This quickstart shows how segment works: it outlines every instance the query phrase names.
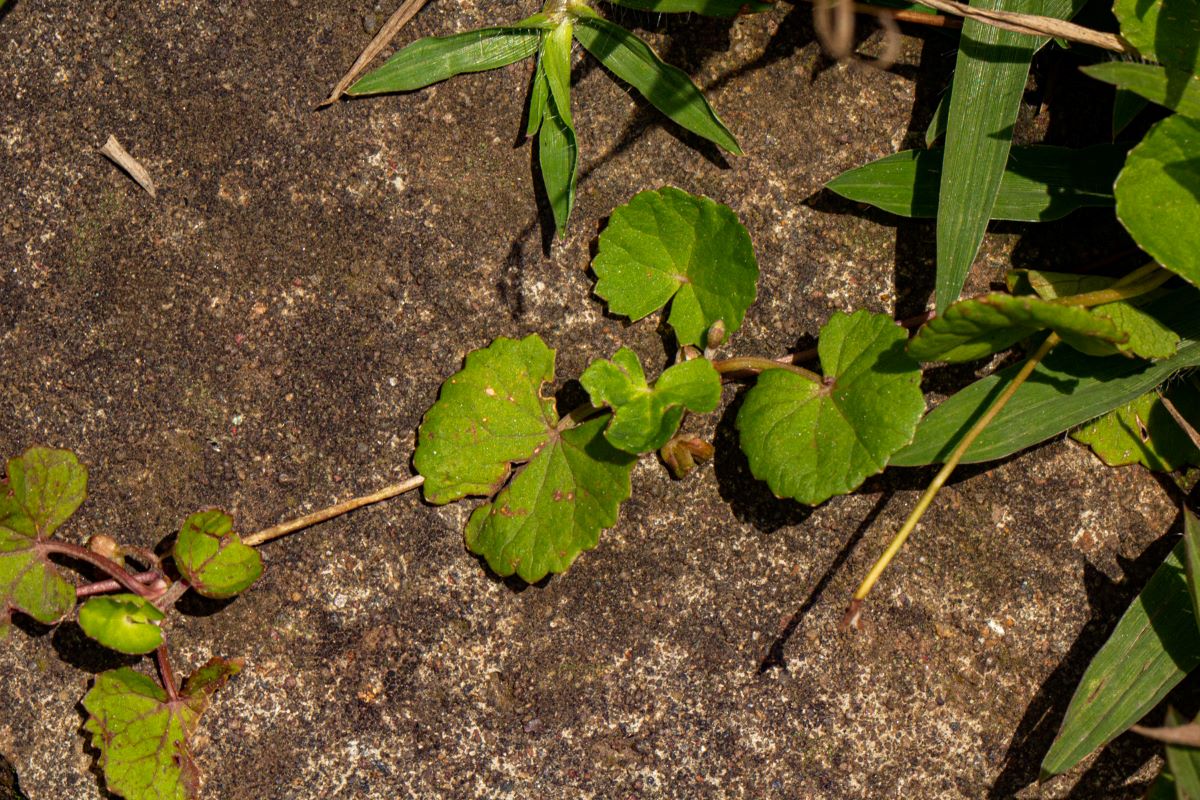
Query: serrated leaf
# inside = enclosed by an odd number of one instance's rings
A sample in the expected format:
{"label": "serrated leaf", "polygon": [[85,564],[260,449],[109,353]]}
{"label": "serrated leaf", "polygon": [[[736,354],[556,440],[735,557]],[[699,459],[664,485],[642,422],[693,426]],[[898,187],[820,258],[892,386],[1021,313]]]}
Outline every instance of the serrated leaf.
{"label": "serrated leaf", "polygon": [[612,73],[633,87],[647,100],[678,125],[716,144],[735,155],[741,155],[742,151],[736,140],[708,103],[703,94],[681,70],[663,62],[650,46],[629,31],[592,13],[579,16],[574,33],[579,42]]}
{"label": "serrated leaf", "polygon": [[615,5],[656,13],[696,13],[708,16],[726,18],[767,11],[774,7],[773,2],[764,2],[760,0],[608,0]]}
{"label": "serrated leaf", "polygon": [[1060,774],[1070,769],[1091,752],[1126,730],[1148,712],[1200,662],[1200,635],[1189,594],[1182,561],[1184,544],[1176,546],[1120,620],[1107,641],[1090,663],[1072,698],[1060,730],[1041,767],[1044,776]]}
{"label": "serrated leaf", "polygon": [[69,451],[34,447],[7,462],[7,478],[0,486],[0,639],[6,635],[11,611],[20,611],[43,623],[50,624],[58,621],[75,606],[75,590],[50,561],[40,543],[50,538],[56,529],[73,514],[86,496],[87,471]]}
{"label": "serrated leaf", "polygon": [[[1012,134],[1034,52],[1047,39],[995,28],[975,19],[966,19],[963,24],[948,115],[944,168],[941,174],[937,223],[936,307],[941,313],[958,298],[985,234],[1008,158]],[[1066,18],[1074,12],[1070,0],[973,0],[972,7],[990,10],[1003,10]]]}
{"label": "serrated leaf", "polygon": [[240,662],[212,659],[204,669],[207,677],[201,682],[190,680],[185,683],[178,700],[170,700],[166,692],[152,679],[126,667],[101,673],[82,702],[89,715],[83,728],[92,735],[92,745],[100,751],[99,762],[109,790],[130,800],[191,800],[198,796],[200,777],[188,740],[195,731],[212,693],[241,668]]}
{"label": "serrated leaf", "polygon": [[1054,304],[1036,297],[993,293],[981,298],[959,301],[921,327],[909,343],[908,352],[919,361],[963,362],[979,359],[1000,351],[1041,330],[1053,330],[1067,341],[1096,339],[1110,343],[1122,342],[1128,339],[1109,319],[1097,316],[1080,307]]}
{"label": "serrated leaf", "polygon": [[563,23],[546,36],[537,77],[543,84],[547,96],[538,143],[539,164],[545,189],[559,236],[564,236],[575,201],[578,166],[578,141],[571,119],[569,84],[570,74],[571,24]]}
{"label": "serrated leaf", "polygon": [[613,313],[639,320],[671,303],[669,321],[681,345],[701,345],[713,323],[722,320],[728,335],[734,333],[741,325],[746,309],[754,302],[757,290],[758,269],[749,235],[732,210],[705,197],[695,196],[669,186],[659,190],[639,192],[629,203],[614,210],[600,240],[593,268],[599,279],[595,290]]}
{"label": "serrated leaf", "polygon": [[558,422],[553,399],[541,395],[542,386],[554,379],[554,353],[536,334],[519,341],[501,337],[486,348],[468,354],[464,368],[442,384],[438,401],[427,411],[420,427],[414,465],[425,481],[423,489],[426,501],[441,505],[471,495],[492,495],[498,492],[511,473],[512,463],[528,460],[547,442]]}
{"label": "serrated leaf", "polygon": [[[1135,359],[1085,356],[1071,348],[1054,348],[965,453],[963,463],[974,463],[1002,458],[1057,435],[1097,417],[1146,393],[1180,371],[1200,365],[1200,315],[1195,315],[1193,297],[1181,298],[1178,291],[1147,306],[1147,311],[1184,338],[1175,356],[1154,363]],[[1016,363],[959,391],[932,411],[922,420],[912,443],[892,457],[892,466],[916,466],[942,462],[1007,382],[1022,368]]]}
{"label": "serrated leaf", "polygon": [[695,359],[671,366],[661,375],[653,388],[649,386],[637,355],[629,348],[620,348],[611,361],[600,359],[593,362],[579,378],[595,406],[609,406],[614,413],[605,433],[606,440],[619,449],[634,454],[652,452],[663,447],[676,432],[685,409],[700,413],[713,412],[720,400],[722,378],[707,359]]}
{"label": "serrated leaf", "polygon": [[485,71],[505,66],[533,55],[539,46],[544,19],[543,14],[512,26],[486,28],[443,37],[426,37],[413,42],[390,57],[382,66],[359,79],[346,91],[354,96],[416,90],[464,73]]}
{"label": "serrated leaf", "polygon": [[[1182,432],[1172,416],[1163,405],[1155,390],[1098,418],[1071,434],[1073,439],[1089,446],[1109,467],[1138,463],[1154,471],[1171,471],[1193,464],[1200,465],[1200,452]],[[1171,386],[1170,398],[1184,414],[1200,420],[1200,397],[1187,382]]]}
{"label": "serrated leaf", "polygon": [[1193,284],[1200,285],[1200,184],[1200,121],[1174,115],[1158,122],[1128,156],[1127,162],[1116,183],[1117,215],[1139,246],[1165,267],[1180,275]]}
{"label": "serrated leaf", "polygon": [[560,433],[554,432],[497,497],[476,509],[467,523],[466,540],[470,551],[482,556],[499,576],[516,574],[529,583],[537,582],[547,574],[564,572],[581,552],[596,547],[601,530],[616,524],[620,504],[630,496],[630,474],[637,457],[615,449],[602,435],[608,418],[602,416]]}
{"label": "serrated leaf", "polygon": [[87,635],[105,647],[127,654],[144,654],[155,650],[163,641],[163,635],[158,623],[165,618],[164,613],[144,598],[129,593],[90,597],[80,608],[78,614],[79,625]]}
{"label": "serrated leaf", "polygon": [[232,531],[232,519],[220,511],[208,511],[193,514],[186,519],[175,541],[172,552],[175,563],[181,574],[196,591],[206,597],[218,599],[233,597],[253,584],[262,574],[262,560],[257,550],[242,543],[240,537]]}
{"label": "serrated leaf", "polygon": [[[1061,218],[1079,208],[1113,206],[1112,184],[1125,161],[1125,151],[1109,144],[1080,149],[1035,145],[1012,148],[991,213],[992,220],[1047,221]],[[869,204],[900,216],[930,218],[937,216],[939,188],[944,150],[933,149],[902,151],[843,173],[826,184],[826,188],[848,199]]]}
{"label": "serrated leaf", "polygon": [[1136,48],[1143,57],[1153,59],[1166,66],[1192,74],[1200,72],[1200,49],[1196,46],[1200,38],[1200,4],[1195,0],[1114,0],[1113,11],[1119,22],[1122,37]]}
{"label": "serrated leaf", "polygon": [[1176,70],[1158,65],[1120,62],[1110,62],[1080,68],[1084,73],[1094,78],[1114,85],[1148,100],[1193,118],[1200,118],[1200,77],[1182,70]]}
{"label": "serrated leaf", "polygon": [[785,369],[772,369],[763,373],[747,394],[736,420],[742,450],[746,453],[753,476],[766,482],[774,494],[812,505],[855,489],[868,477],[882,470],[892,454],[911,440],[925,407],[918,364],[903,350],[907,334],[887,316],[860,311],[850,316],[838,311],[821,330],[818,351],[825,380],[818,382]]}

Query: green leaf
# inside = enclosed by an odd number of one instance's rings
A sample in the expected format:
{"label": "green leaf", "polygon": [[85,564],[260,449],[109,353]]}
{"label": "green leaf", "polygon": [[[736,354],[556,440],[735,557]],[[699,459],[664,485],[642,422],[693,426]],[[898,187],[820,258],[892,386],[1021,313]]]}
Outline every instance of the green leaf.
{"label": "green leaf", "polygon": [[1084,73],[1094,78],[1117,86],[1124,90],[1133,92],[1141,97],[1193,118],[1200,117],[1200,77],[1186,72],[1157,65],[1123,62],[1109,62],[1081,68]]}
{"label": "green leaf", "polygon": [[466,539],[470,551],[483,556],[498,575],[507,576],[515,573],[528,583],[539,581],[548,573],[564,572],[581,552],[596,547],[600,531],[616,524],[620,504],[630,496],[630,476],[636,457],[613,448],[602,434],[608,419],[602,416],[560,433],[548,431],[546,441],[494,500],[478,507],[467,522]]}
{"label": "green leaf", "polygon": [[382,66],[362,77],[346,91],[353,96],[416,90],[464,73],[485,71],[505,66],[533,55],[540,44],[542,16],[525,21],[528,27],[516,26],[486,28],[443,37],[426,37],[413,42],[390,57]]}
{"label": "green leaf", "polygon": [[232,520],[220,510],[194,513],[186,519],[176,539],[172,552],[175,563],[181,574],[197,592],[206,597],[220,599],[232,597],[245,590],[259,578],[263,569],[260,555],[255,549],[242,543],[240,537],[232,531]]}
{"label": "green leaf", "polygon": [[423,490],[427,502],[443,504],[471,495],[492,495],[498,492],[510,475],[513,462],[528,460],[545,445],[558,423],[553,398],[541,395],[543,384],[554,380],[554,353],[536,334],[519,341],[500,337],[486,348],[468,354],[464,368],[442,384],[438,401],[426,412],[419,430],[414,466],[425,480]]}
{"label": "green leaf", "polygon": [[614,210],[600,240],[593,268],[598,278],[595,293],[608,302],[610,312],[639,320],[671,303],[669,321],[681,345],[701,345],[713,324],[720,319],[731,336],[741,325],[746,309],[756,300],[758,269],[749,235],[730,208],[669,186],[659,190],[639,193],[629,203]]}
{"label": "green leaf", "polygon": [[[991,214],[991,219],[1021,221],[1048,221],[1060,218],[1079,208],[1112,206],[1114,202],[1112,185],[1125,160],[1124,150],[1110,144],[1078,149],[1034,145],[1012,148]],[[902,151],[841,174],[826,184],[827,188],[851,200],[870,204],[888,212],[908,217],[933,217],[937,216],[939,184],[941,179],[943,149]]]}
{"label": "green leaf", "polygon": [[[1046,39],[999,29],[970,18],[963,24],[948,115],[945,157],[941,178],[937,222],[937,255],[936,308],[942,312],[959,296],[990,220],[1008,159],[1012,135],[1033,54]],[[974,0],[973,8],[1022,12],[1064,18],[1073,13],[1070,0]]]}
{"label": "green leaf", "polygon": [[549,90],[549,94],[563,122],[568,126],[573,126],[570,95],[571,49],[573,41],[572,36],[573,25],[569,22],[564,22],[557,25],[546,35],[541,54],[540,62]]}
{"label": "green leaf", "polygon": [[1176,785],[1174,778],[1171,774],[1168,767],[1164,767],[1141,800],[1178,800],[1177,796]]}
{"label": "green leaf", "polygon": [[1118,88],[1114,94],[1111,131],[1114,140],[1149,104],[1149,100],[1129,90]]}
{"label": "green leaf", "polygon": [[773,2],[764,2],[760,0],[608,0],[615,5],[656,13],[696,13],[708,16],[726,18],[767,11],[775,7]]}
{"label": "green leaf", "polygon": [[546,78],[540,53],[537,62],[529,99],[528,116],[526,131],[526,137],[532,137],[539,131],[546,113],[549,96],[549,88]]}
{"label": "green leaf", "polygon": [[89,598],[80,608],[78,615],[79,625],[87,635],[106,647],[127,654],[144,654],[155,650],[163,641],[162,631],[157,623],[165,618],[164,613],[148,601],[134,594],[125,593]]}
{"label": "green leaf", "polygon": [[1148,712],[1200,662],[1200,636],[1190,598],[1182,561],[1184,545],[1181,541],[1173,550],[1120,620],[1112,634],[1088,667],[1074,694],[1059,733],[1041,766],[1044,777],[1068,771],[1091,752],[1126,730]]}
{"label": "green leaf", "polygon": [[685,408],[700,413],[709,413],[717,407],[721,393],[721,377],[708,360],[700,358],[673,365],[661,375],[653,388],[649,387],[637,355],[629,348],[620,348],[611,361],[600,359],[594,360],[579,378],[595,406],[610,406],[614,413],[605,434],[608,442],[621,450],[635,454],[657,451],[676,433]]}
{"label": "green leaf", "polygon": [[544,87],[541,91],[547,95],[538,142],[539,161],[543,182],[552,211],[559,236],[565,235],[570,215],[575,202],[578,167],[578,141],[571,119],[569,85],[570,71],[571,25],[564,23],[547,36],[539,65],[539,73],[536,77]]}
{"label": "green leaf", "polygon": [[1176,115],[1158,122],[1139,145],[1130,152],[1126,166],[1116,182],[1117,215],[1139,246],[1164,266],[1194,284],[1200,285],[1200,182],[1200,121]]}
{"label": "green leaf", "polygon": [[[926,148],[933,148],[936,142],[944,137],[948,123],[949,108],[952,86],[948,86],[940,99],[936,107],[924,137]],[[940,173],[940,160],[939,162],[939,175]]]}
{"label": "green leaf", "polygon": [[652,104],[677,124],[736,155],[743,154],[736,140],[710,106],[702,93],[682,71],[663,62],[647,44],[630,32],[600,17],[592,15],[579,17],[574,35],[588,51],[616,76],[632,86]]}
{"label": "green leaf", "polygon": [[92,735],[92,745],[100,752],[99,763],[109,790],[130,800],[191,800],[199,795],[200,776],[188,740],[195,731],[212,694],[241,668],[241,662],[213,659],[185,683],[178,700],[170,700],[166,692],[153,680],[126,667],[101,673],[82,701],[89,716],[83,728]]}
{"label": "green leaf", "polygon": [[736,420],[742,450],[746,453],[753,476],[766,482],[774,494],[814,505],[857,488],[866,478],[882,470],[893,453],[910,441],[926,405],[920,389],[920,367],[903,351],[907,334],[888,317],[860,310],[852,315],[836,312],[821,330],[818,349],[825,380],[817,381],[784,369],[771,369],[760,375],[755,386],[748,392]]}
{"label": "green leaf", "polygon": [[50,538],[56,529],[72,515],[86,496],[87,471],[69,451],[34,447],[7,462],[7,478],[0,486],[0,639],[7,635],[11,611],[20,611],[45,624],[53,624],[67,614],[75,606],[75,589],[50,561],[41,543]]}
{"label": "green leaf", "polygon": [[1200,4],[1195,0],[1114,0],[1113,11],[1119,22],[1122,37],[1135,47],[1144,58],[1154,59],[1163,65],[1192,74],[1200,73],[1200,49],[1196,46],[1200,38]]}
{"label": "green leaf", "polygon": [[[1200,452],[1182,432],[1174,419],[1163,405],[1156,390],[1152,391],[1107,413],[1071,434],[1072,438],[1091,447],[1108,466],[1119,466],[1136,463],[1156,471],[1172,471],[1188,465],[1200,464]],[[1172,385],[1168,395],[1182,412],[1200,420],[1200,397],[1190,383],[1183,382]]]}
{"label": "green leaf", "polygon": [[[1167,744],[1166,749],[1167,767],[1175,782],[1176,797],[1182,800],[1200,800],[1200,749],[1178,745]],[[1172,707],[1168,707],[1165,717],[1165,725],[1172,727],[1182,726],[1189,721]]]}
{"label": "green leaf", "polygon": [[1041,330],[1051,329],[1068,341],[1097,339],[1115,344],[1129,338],[1108,319],[1094,315],[1084,308],[1055,304],[1030,295],[1021,296],[993,293],[981,298],[958,301],[920,328],[908,345],[909,354],[921,361],[963,362],[979,359],[1004,349]]}
{"label": "green leaf", "polygon": [[[1196,618],[1200,620],[1200,523],[1190,509],[1183,507],[1184,525],[1185,571],[1193,608]],[[1200,800],[1199,794],[1196,800]]]}
{"label": "green leaf", "polygon": [[[1146,393],[1181,370],[1200,366],[1200,315],[1195,315],[1192,296],[1179,303],[1178,292],[1147,307],[1147,311],[1184,337],[1175,356],[1154,363],[1135,359],[1085,356],[1069,348],[1057,348],[1048,354],[988,427],[979,436],[965,454],[964,463],[975,463],[1004,457],[1055,436],[1099,416]],[[1023,365],[1015,364],[962,389],[931,412],[923,419],[911,444],[892,457],[892,466],[916,466],[944,461],[961,437]]]}

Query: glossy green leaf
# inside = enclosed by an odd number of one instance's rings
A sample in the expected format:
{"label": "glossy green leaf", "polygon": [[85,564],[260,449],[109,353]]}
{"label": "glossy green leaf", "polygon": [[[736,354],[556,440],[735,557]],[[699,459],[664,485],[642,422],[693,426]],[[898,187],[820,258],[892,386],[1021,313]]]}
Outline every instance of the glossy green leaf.
{"label": "glossy green leaf", "polygon": [[615,5],[656,13],[696,13],[708,16],[726,18],[767,11],[774,7],[773,2],[763,2],[759,0],[608,0]]}
{"label": "glossy green leaf", "polygon": [[[1139,397],[1182,370],[1200,365],[1200,315],[1195,314],[1191,303],[1176,303],[1171,296],[1146,308],[1184,338],[1174,357],[1155,362],[1123,358],[1085,356],[1070,348],[1055,348],[1042,362],[966,452],[963,463],[974,463],[1001,458],[1060,434]],[[911,444],[894,455],[890,463],[896,466],[916,466],[944,461],[960,439],[1022,365],[1016,363],[961,390],[932,411],[923,419]]]}
{"label": "glossy green leaf", "polygon": [[814,505],[857,488],[866,478],[882,470],[891,455],[910,441],[925,407],[920,385],[920,368],[905,352],[906,333],[888,317],[859,310],[852,315],[836,312],[822,329],[817,347],[825,379],[818,381],[785,369],[772,369],[762,373],[747,394],[735,424],[753,476],[766,482],[774,494]]}
{"label": "glossy green leaf", "polygon": [[546,35],[541,54],[540,65],[545,76],[550,97],[563,121],[569,126],[573,125],[571,109],[570,86],[572,35],[573,25],[568,21],[557,25]]}
{"label": "glossy green leaf", "polygon": [[1111,343],[1121,342],[1129,338],[1108,319],[1092,314],[1085,308],[1055,304],[1030,295],[1021,296],[993,293],[981,298],[958,301],[921,327],[909,343],[908,352],[919,361],[962,362],[976,360],[1000,351],[1041,330],[1052,330],[1067,339],[1098,340]]}
{"label": "glossy green leaf", "polygon": [[466,539],[469,550],[484,557],[495,572],[504,577],[515,573],[530,584],[542,579],[546,574],[564,572],[581,552],[596,547],[601,530],[616,524],[620,504],[631,495],[630,474],[637,457],[613,448],[602,434],[608,417],[602,416],[561,432],[547,431],[546,440],[501,493],[475,510],[468,521]]}
{"label": "glossy green leaf", "polygon": [[585,48],[616,76],[633,87],[652,104],[677,124],[737,155],[743,154],[736,140],[710,106],[702,93],[684,72],[663,62],[647,44],[630,32],[593,14],[579,17],[575,30],[575,36]]}
{"label": "glossy green leaf", "polygon": [[209,511],[193,514],[186,519],[175,541],[172,552],[176,566],[182,575],[198,593],[206,597],[220,599],[232,597],[243,591],[255,582],[262,573],[262,560],[257,550],[242,543],[240,537],[232,531],[232,520],[220,511]]}
{"label": "glossy green leaf", "polygon": [[1117,215],[1139,246],[1165,267],[1175,272],[1194,284],[1200,285],[1200,195],[1200,121],[1174,115],[1157,123],[1138,146],[1130,152],[1126,166],[1116,182]]}
{"label": "glossy green leaf", "polygon": [[[1200,749],[1178,745],[1167,744],[1166,749],[1167,766],[1175,784],[1177,800],[1200,800]],[[1186,725],[1190,721],[1172,707],[1168,707],[1165,717],[1165,726],[1174,727]]]}
{"label": "glossy green leaf", "polygon": [[420,427],[413,465],[425,480],[423,490],[427,502],[443,504],[471,495],[492,495],[499,491],[511,473],[512,463],[529,460],[548,440],[558,423],[553,398],[541,395],[543,385],[554,380],[554,353],[536,334],[519,341],[501,337],[486,348],[468,354],[464,368],[443,383],[438,400],[426,413]]}
{"label": "glossy green leaf", "polygon": [[1121,36],[1136,48],[1142,57],[1155,60],[1161,64],[1191,74],[1200,72],[1200,14],[1200,4],[1195,0],[1114,0],[1113,11],[1119,21]]}
{"label": "glossy green leaf", "polygon": [[1084,73],[1094,78],[1135,93],[1141,97],[1193,118],[1200,117],[1200,77],[1180,70],[1174,70],[1158,65],[1127,62],[1109,62],[1080,68]]}
{"label": "glossy green leaf", "polygon": [[192,800],[199,796],[200,777],[189,742],[213,693],[241,668],[240,662],[214,659],[185,682],[178,700],[169,699],[167,693],[152,679],[126,667],[101,673],[82,701],[89,716],[83,728],[92,735],[92,745],[100,752],[99,763],[109,790],[129,800]]}
{"label": "glossy green leaf", "polygon": [[390,57],[382,66],[359,79],[346,92],[352,96],[417,90],[460,74],[496,69],[534,55],[539,47],[544,17],[539,15],[515,26],[486,28],[443,37],[426,37],[413,42]]}
{"label": "glossy green leaf", "polygon": [[1042,764],[1043,776],[1060,774],[1070,769],[1086,756],[1135,724],[1193,669],[1200,664],[1200,637],[1182,562],[1184,545],[1182,541],[1170,554],[1120,620],[1108,640],[1090,663],[1072,698],[1059,733]]}
{"label": "glossy green leaf", "polygon": [[540,78],[544,84],[544,90],[548,96],[538,139],[539,164],[544,185],[554,218],[557,233],[564,236],[575,201],[578,170],[578,141],[571,120],[569,83],[570,69],[571,25],[563,23],[547,36],[540,64]]}
{"label": "glossy green leaf", "polygon": [[58,621],[75,606],[75,589],[49,560],[41,544],[52,536],[56,529],[72,515],[86,496],[87,471],[69,451],[35,447],[7,462],[7,478],[0,486],[0,639],[7,634],[11,611],[20,611],[43,623],[50,624]]}
{"label": "glossy green leaf", "polygon": [[[991,219],[1021,221],[1046,221],[1060,218],[1079,208],[1110,206],[1114,204],[1112,185],[1125,160],[1124,150],[1110,145],[1101,145],[1078,150],[1036,145],[1012,148],[991,214]],[[867,203],[894,214],[909,217],[936,217],[943,156],[942,149],[902,151],[841,174],[826,184],[826,188],[854,201]]]}
{"label": "glossy green leaf", "polygon": [[547,110],[549,98],[549,86],[547,82],[541,55],[539,54],[529,97],[528,118],[526,130],[526,136],[532,137],[539,131]]}
{"label": "glossy green leaf", "polygon": [[758,269],[749,235],[732,210],[705,197],[694,196],[670,186],[660,190],[642,192],[614,211],[601,237],[593,268],[598,278],[596,294],[607,302],[612,313],[639,320],[671,303],[669,320],[681,345],[703,345],[707,331],[720,319],[729,335],[740,327],[746,310],[756,298]]}
{"label": "glossy green leaf", "polygon": [[[943,312],[959,295],[982,241],[993,209],[1008,159],[1013,129],[1025,87],[1032,55],[1045,39],[1003,30],[969,18],[963,23],[948,116],[944,164],[938,193],[936,307]],[[1073,13],[1070,0],[974,0],[972,7],[1021,12],[1064,18]]]}
{"label": "glossy green leaf", "polygon": [[155,650],[164,640],[158,623],[166,617],[157,607],[135,594],[124,593],[89,598],[80,608],[78,614],[79,625],[87,635],[106,647],[127,654],[144,654]]}
{"label": "glossy green leaf", "polygon": [[[1200,465],[1200,452],[1181,430],[1175,420],[1163,405],[1157,391],[1151,391],[1134,400],[1111,411],[1072,433],[1072,438],[1091,447],[1107,465],[1116,466],[1138,463],[1154,471],[1172,471],[1188,465]],[[1167,395],[1182,413],[1200,421],[1200,396],[1189,382],[1173,383]]]}
{"label": "glossy green leaf", "polygon": [[604,434],[609,443],[621,450],[636,454],[656,451],[665,445],[676,432],[685,409],[700,413],[709,413],[717,408],[721,393],[721,377],[706,358],[695,359],[671,366],[659,378],[653,388],[649,386],[637,355],[629,348],[620,348],[611,361],[597,358],[582,374],[580,381],[589,394],[593,405],[610,407],[614,414]]}

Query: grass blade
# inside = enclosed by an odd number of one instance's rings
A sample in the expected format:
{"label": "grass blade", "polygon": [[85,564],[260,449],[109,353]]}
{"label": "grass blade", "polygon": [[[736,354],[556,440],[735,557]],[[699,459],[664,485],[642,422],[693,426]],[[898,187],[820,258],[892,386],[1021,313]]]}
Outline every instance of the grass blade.
{"label": "grass blade", "polygon": [[[1046,221],[1061,218],[1077,208],[1088,206],[1112,206],[1114,202],[1112,187],[1125,158],[1124,150],[1109,144],[1076,150],[1046,146],[1013,147],[1011,151],[991,214],[992,219],[1022,221]],[[894,214],[909,217],[935,217],[938,209],[938,193],[943,161],[943,150],[902,151],[841,174],[826,184],[827,188],[848,199],[870,204]]]}
{"label": "grass blade", "polygon": [[588,51],[616,76],[632,86],[656,107],[680,126],[716,144],[735,155],[743,154],[738,143],[710,106],[701,92],[684,72],[663,62],[646,43],[627,30],[599,17],[587,16],[579,18],[574,35]]}
{"label": "grass blade", "polygon": [[531,137],[537,133],[541,126],[546,111],[549,94],[549,87],[546,81],[542,55],[539,55],[535,69],[535,73],[530,93],[526,136]]}
{"label": "grass blade", "polygon": [[556,231],[560,237],[565,235],[569,218],[574,205],[578,165],[578,141],[571,121],[569,84],[571,37],[571,25],[565,22],[547,36],[541,59],[540,77],[547,96],[539,139],[539,161],[543,182],[555,221]]}
{"label": "grass blade", "polygon": [[1075,692],[1058,735],[1042,764],[1043,777],[1056,775],[1070,769],[1086,756],[1135,724],[1193,669],[1200,664],[1200,636],[1182,563],[1184,546],[1182,542],[1176,546],[1123,616],[1110,637],[1090,664]]}

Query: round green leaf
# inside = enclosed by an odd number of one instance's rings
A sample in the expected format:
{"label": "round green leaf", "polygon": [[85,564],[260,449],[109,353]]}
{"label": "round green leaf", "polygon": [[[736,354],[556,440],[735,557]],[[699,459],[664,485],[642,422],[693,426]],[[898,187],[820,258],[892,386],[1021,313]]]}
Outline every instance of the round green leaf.
{"label": "round green leaf", "polygon": [[1004,349],[1040,330],[1052,329],[1070,343],[1096,341],[1118,344],[1127,341],[1129,335],[1118,330],[1111,320],[1094,315],[1082,307],[1057,305],[1033,296],[1014,296],[996,293],[980,298],[959,301],[921,327],[908,346],[908,352],[919,361],[963,362],[979,359]]}
{"label": "round green leaf", "polygon": [[144,654],[155,650],[163,641],[162,631],[157,623],[166,617],[162,611],[146,600],[134,594],[117,594],[89,598],[80,608],[78,616],[79,625],[87,635],[106,647],[126,654]]}
{"label": "round green leaf", "polygon": [[175,563],[181,574],[197,592],[206,597],[221,599],[233,597],[253,584],[261,574],[263,569],[260,555],[255,549],[242,543],[240,537],[232,531],[232,520],[220,511],[194,513],[185,520],[172,550]]}
{"label": "round green leaf", "polygon": [[600,241],[593,268],[598,277],[595,293],[608,302],[611,312],[639,320],[671,303],[669,321],[682,345],[703,345],[706,332],[720,319],[730,335],[740,327],[746,310],[756,298],[758,269],[749,235],[732,210],[707,198],[695,196],[669,186],[659,190],[639,193],[627,204],[614,211]]}
{"label": "round green leaf", "polygon": [[867,477],[882,470],[892,454],[910,442],[925,408],[918,364],[904,351],[906,333],[887,316],[860,311],[852,315],[836,312],[821,332],[818,349],[825,380],[817,381],[781,368],[764,372],[747,395],[735,421],[753,476],[766,482],[774,494],[814,505],[857,488]]}
{"label": "round green leaf", "polygon": [[1113,11],[1119,22],[1122,37],[1135,47],[1144,58],[1156,60],[1161,64],[1192,74],[1200,72],[1200,49],[1196,44],[1200,39],[1200,5],[1194,0],[1114,0]]}
{"label": "round green leaf", "polygon": [[648,385],[637,355],[627,348],[621,348],[610,361],[599,359],[593,362],[580,378],[594,405],[611,407],[614,413],[605,435],[609,442],[619,449],[632,453],[652,452],[662,447],[676,432],[685,408],[700,413],[708,413],[715,409],[720,400],[721,386],[720,376],[707,359],[695,359],[671,366],[660,377],[653,388]]}
{"label": "round green leaf", "polygon": [[75,606],[75,589],[48,559],[41,543],[50,538],[56,529],[72,515],[86,496],[87,471],[69,451],[32,447],[22,455],[7,461],[7,478],[0,486],[0,639],[6,635],[11,611],[20,611],[43,623],[50,624],[58,621]]}
{"label": "round green leaf", "polygon": [[423,491],[428,502],[443,504],[470,495],[491,495],[498,491],[509,476],[513,462],[529,460],[548,440],[558,421],[553,399],[540,394],[544,384],[554,379],[554,352],[533,334],[520,341],[500,337],[488,347],[468,354],[464,368],[443,383],[438,400],[426,413],[420,427],[414,465],[425,480]]}
{"label": "round green leaf", "polygon": [[[1200,453],[1162,403],[1157,391],[1151,391],[1089,423],[1071,434],[1072,438],[1091,447],[1098,457],[1111,467],[1137,463],[1156,471],[1172,471],[1188,465],[1200,464]],[[1171,386],[1168,396],[1185,418],[1200,421],[1200,395],[1190,383],[1182,382]]]}
{"label": "round green leaf", "polygon": [[555,432],[495,499],[478,507],[467,522],[466,541],[470,551],[483,556],[496,573],[503,576],[517,574],[527,582],[534,583],[548,574],[564,572],[581,552],[596,547],[601,530],[615,525],[620,504],[631,495],[630,476],[636,457],[613,448],[602,435],[608,417],[602,416],[560,433]]}
{"label": "round green leaf", "polygon": [[1125,167],[1116,181],[1117,215],[1139,246],[1165,267],[1180,275],[1193,284],[1200,285],[1200,122],[1175,114],[1157,123],[1129,155]]}

